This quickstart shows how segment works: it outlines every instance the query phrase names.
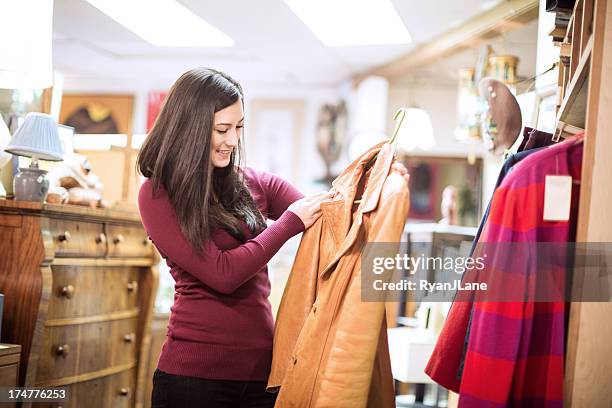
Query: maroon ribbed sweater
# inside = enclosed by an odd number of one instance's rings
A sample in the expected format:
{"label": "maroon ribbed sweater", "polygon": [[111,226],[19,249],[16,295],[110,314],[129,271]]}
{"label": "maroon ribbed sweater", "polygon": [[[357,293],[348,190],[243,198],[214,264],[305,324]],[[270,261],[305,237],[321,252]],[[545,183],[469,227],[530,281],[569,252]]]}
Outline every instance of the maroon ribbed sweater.
{"label": "maroon ribbed sweater", "polygon": [[270,291],[267,263],[288,239],[304,230],[304,225],[296,214],[286,210],[291,203],[302,197],[301,193],[284,180],[271,174],[244,168],[245,181],[258,208],[266,218],[277,220],[255,237],[242,222],[247,241],[242,243],[223,230],[216,230],[200,255],[194,251],[181,231],[173,208],[163,187],[153,197],[151,180],[144,181],[139,193],[139,206],[142,222],[149,236],[171,269],[170,272],[176,282],[174,299],[166,338],[158,364],[158,369],[171,374],[212,379],[266,381],[270,371],[274,323],[268,298]]}

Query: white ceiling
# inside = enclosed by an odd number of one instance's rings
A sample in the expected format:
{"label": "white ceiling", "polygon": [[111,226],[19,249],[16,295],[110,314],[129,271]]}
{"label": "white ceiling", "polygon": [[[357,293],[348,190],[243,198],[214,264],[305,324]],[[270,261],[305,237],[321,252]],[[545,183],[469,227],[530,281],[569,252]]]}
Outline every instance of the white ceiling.
{"label": "white ceiling", "polygon": [[291,87],[320,87],[335,86],[354,75],[389,61],[496,4],[500,0],[465,0],[459,1],[437,0],[393,0],[394,5],[411,34],[414,42],[409,45],[329,48],[324,46],[291,11],[282,0],[179,0],[182,4],[233,38],[237,45],[231,48],[160,48],[150,45],[83,0],[55,0],[54,13],[54,64],[56,69],[64,74],[67,82],[100,78],[122,81],[146,81],[154,86],[167,86],[183,72],[195,66],[209,66],[226,71],[244,83],[252,85]]}
{"label": "white ceiling", "polygon": [[[519,57],[517,75],[522,79],[532,78],[537,74],[536,70],[538,23],[536,19],[515,30],[489,40],[486,44],[492,48],[494,54],[499,55],[509,54]],[[402,77],[396,78],[392,83],[416,83],[440,82],[449,85],[456,85],[459,78],[459,69],[469,67],[474,67],[485,44],[475,48],[470,48],[439,60],[435,63],[415,70]]]}

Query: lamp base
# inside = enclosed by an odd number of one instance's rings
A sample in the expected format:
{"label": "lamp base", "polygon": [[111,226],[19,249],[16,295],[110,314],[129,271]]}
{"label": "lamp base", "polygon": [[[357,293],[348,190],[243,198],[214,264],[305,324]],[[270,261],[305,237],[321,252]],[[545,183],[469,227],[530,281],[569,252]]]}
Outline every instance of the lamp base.
{"label": "lamp base", "polygon": [[47,171],[32,166],[28,168],[20,168],[20,172],[15,177],[13,182],[15,200],[25,201],[44,202],[49,189],[49,181],[47,177]]}

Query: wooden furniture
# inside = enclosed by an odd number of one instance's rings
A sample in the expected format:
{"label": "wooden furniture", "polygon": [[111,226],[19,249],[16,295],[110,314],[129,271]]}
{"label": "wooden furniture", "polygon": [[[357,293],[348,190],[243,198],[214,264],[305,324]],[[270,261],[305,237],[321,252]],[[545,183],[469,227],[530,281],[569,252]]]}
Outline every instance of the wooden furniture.
{"label": "wooden furniture", "polygon": [[[585,135],[577,237],[578,242],[612,242],[612,219],[609,214],[612,201],[612,161],[609,156],[612,151],[612,98],[610,94],[612,87],[612,0],[577,0],[566,33],[566,42],[561,51],[562,60],[569,54],[569,74],[563,73],[559,82],[563,93],[563,99],[558,115],[558,132],[565,132],[567,125],[585,129]],[[567,341],[567,349],[565,371],[564,406],[577,408],[586,407],[612,407],[612,389],[610,385],[612,378],[612,303],[595,303],[583,302],[571,304]],[[579,279],[574,279],[574,291],[580,292],[582,283]]]}
{"label": "wooden furniture", "polygon": [[70,206],[0,200],[0,292],[5,295],[5,309],[2,331],[3,341],[20,344],[22,348],[19,382],[20,386],[69,386],[69,402],[35,406],[74,407],[123,407],[142,406],[144,386],[148,380],[145,367],[150,341],[149,328],[158,281],[157,263],[159,259],[143,228],[137,213]]}
{"label": "wooden furniture", "polygon": [[[18,386],[18,379],[20,362],[21,346],[12,344],[0,344],[0,387],[14,387]],[[11,407],[15,407],[16,404],[5,403],[1,406]]]}
{"label": "wooden furniture", "polygon": [[585,129],[589,77],[594,41],[593,30],[594,8],[594,0],[578,0],[568,24],[563,42],[560,45],[560,57],[558,87],[559,107],[557,115],[557,130],[559,134],[565,133],[574,134]]}
{"label": "wooden furniture", "polygon": [[167,328],[170,315],[169,313],[154,313],[150,331],[151,335],[151,344],[148,357],[146,358],[147,362],[146,376],[147,380],[144,392],[144,407],[151,407],[151,398],[153,385],[151,380],[157,367],[158,362],[162,347],[166,339]]}

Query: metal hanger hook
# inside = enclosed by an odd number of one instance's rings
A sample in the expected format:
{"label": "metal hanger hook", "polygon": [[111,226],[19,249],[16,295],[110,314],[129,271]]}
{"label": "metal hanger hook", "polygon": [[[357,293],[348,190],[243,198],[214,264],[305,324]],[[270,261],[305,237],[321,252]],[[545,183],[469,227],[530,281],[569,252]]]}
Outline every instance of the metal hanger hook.
{"label": "metal hanger hook", "polygon": [[393,144],[394,143],[405,118],[406,112],[406,108],[399,108],[395,113],[393,117],[393,119],[396,123],[396,125],[392,136],[389,142],[389,143]]}

